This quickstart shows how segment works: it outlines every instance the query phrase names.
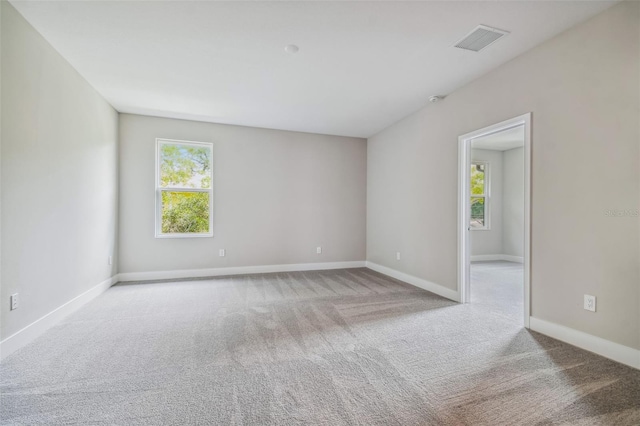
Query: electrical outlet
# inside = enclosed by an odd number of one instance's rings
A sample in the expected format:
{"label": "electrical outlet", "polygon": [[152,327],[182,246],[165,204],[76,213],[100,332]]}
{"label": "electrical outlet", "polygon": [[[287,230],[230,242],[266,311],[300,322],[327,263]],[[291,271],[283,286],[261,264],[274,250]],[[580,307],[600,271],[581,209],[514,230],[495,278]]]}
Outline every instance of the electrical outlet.
{"label": "electrical outlet", "polygon": [[17,293],[10,295],[10,310],[16,310],[18,307],[18,293]]}
{"label": "electrical outlet", "polygon": [[397,261],[401,260],[401,256],[400,252],[396,252],[396,260],[399,260]]}
{"label": "electrical outlet", "polygon": [[108,259],[108,264],[111,265],[113,264],[113,261],[112,256],[109,256]]}
{"label": "electrical outlet", "polygon": [[320,246],[319,245],[316,249],[316,253],[319,254],[323,253],[322,252],[322,247]]}
{"label": "electrical outlet", "polygon": [[226,250],[224,249],[220,249],[219,252],[219,257],[225,257],[226,253]]}
{"label": "electrical outlet", "polygon": [[584,298],[584,309],[589,311],[596,312],[596,297],[591,295],[586,295],[585,293]]}

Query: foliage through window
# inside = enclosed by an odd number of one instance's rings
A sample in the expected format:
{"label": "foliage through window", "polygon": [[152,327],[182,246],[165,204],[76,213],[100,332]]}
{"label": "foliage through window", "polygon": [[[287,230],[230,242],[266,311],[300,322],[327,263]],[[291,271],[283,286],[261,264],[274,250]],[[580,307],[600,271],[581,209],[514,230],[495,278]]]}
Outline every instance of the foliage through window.
{"label": "foliage through window", "polygon": [[157,139],[156,178],[156,237],[179,237],[212,236],[212,143],[188,142]]}
{"label": "foliage through window", "polygon": [[470,204],[471,208],[470,225],[470,229],[489,229],[489,225],[488,221],[489,217],[488,211],[489,199],[488,190],[489,182],[488,163],[472,163],[470,173]]}

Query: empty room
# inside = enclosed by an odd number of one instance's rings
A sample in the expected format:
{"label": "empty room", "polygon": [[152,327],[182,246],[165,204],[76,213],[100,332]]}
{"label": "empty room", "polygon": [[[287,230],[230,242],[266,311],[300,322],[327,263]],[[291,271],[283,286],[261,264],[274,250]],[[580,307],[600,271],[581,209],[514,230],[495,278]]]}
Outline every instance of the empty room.
{"label": "empty room", "polygon": [[640,1],[118,1],[0,0],[0,425],[640,425]]}

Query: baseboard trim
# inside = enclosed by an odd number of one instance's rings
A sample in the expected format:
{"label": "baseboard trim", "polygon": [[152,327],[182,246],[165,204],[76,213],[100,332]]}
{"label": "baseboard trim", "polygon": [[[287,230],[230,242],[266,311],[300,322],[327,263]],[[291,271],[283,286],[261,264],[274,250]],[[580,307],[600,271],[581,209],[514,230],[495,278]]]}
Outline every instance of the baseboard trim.
{"label": "baseboard trim", "polygon": [[354,268],[365,267],[365,261],[345,261],[343,262],[311,263],[301,264],[268,265],[254,266],[230,267],[201,269],[135,272],[127,272],[119,274],[119,281],[124,282],[172,279],[195,278],[201,278],[219,276],[265,273],[323,270]]}
{"label": "baseboard trim", "polygon": [[366,261],[366,267],[375,271],[391,277],[436,294],[451,300],[458,302],[460,301],[459,293],[436,283],[419,278],[372,262]]}
{"label": "baseboard trim", "polygon": [[530,317],[530,329],[540,333],[564,342],[599,355],[637,369],[640,369],[640,350],[626,346],[583,332],[564,326],[543,320],[534,317]]}
{"label": "baseboard trim", "polygon": [[507,261],[519,263],[524,263],[524,258],[522,257],[509,255],[499,254],[495,254],[491,255],[476,255],[470,256],[470,262],[487,261]]}
{"label": "baseboard trim", "polygon": [[87,303],[104,292],[118,281],[118,275],[115,275],[86,291],[28,325],[0,342],[0,360],[26,345],[42,334],[60,321],[65,317],[74,312]]}

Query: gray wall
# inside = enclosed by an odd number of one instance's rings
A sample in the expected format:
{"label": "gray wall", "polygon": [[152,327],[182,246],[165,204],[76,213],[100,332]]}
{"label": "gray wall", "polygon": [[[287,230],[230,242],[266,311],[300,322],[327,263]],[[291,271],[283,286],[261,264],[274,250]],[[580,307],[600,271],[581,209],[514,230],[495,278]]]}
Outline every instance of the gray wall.
{"label": "gray wall", "polygon": [[503,194],[503,156],[502,151],[481,149],[471,149],[471,161],[483,161],[489,163],[490,193],[489,205],[490,219],[490,229],[486,230],[474,230],[470,233],[471,249],[471,255],[488,255],[503,254],[503,220],[502,216]]}
{"label": "gray wall", "polygon": [[502,254],[519,257],[524,257],[524,148],[517,148],[508,150],[502,152],[503,160],[502,211]]}
{"label": "gray wall", "polygon": [[[4,8],[2,6],[3,0],[0,0],[0,298],[4,296],[2,289],[2,266],[1,262],[2,256],[2,235],[1,231],[2,227],[2,153],[2,113],[2,62],[2,40],[4,39],[3,35],[2,26],[3,12]],[[5,300],[4,306],[0,299],[0,341],[3,339],[2,329],[2,324],[4,321],[4,310],[7,309],[7,303]]]}
{"label": "gray wall", "polygon": [[[640,202],[640,3],[624,2],[550,40],[451,94],[442,102],[428,106],[369,139],[368,158],[367,256],[370,261],[455,289],[457,285],[457,172],[458,136],[528,112],[533,112],[532,174],[532,316],[640,349],[640,283],[639,218],[634,216],[610,217],[605,214],[606,209],[637,209]],[[591,313],[582,309],[584,293],[598,296],[598,313]],[[395,250],[403,253],[401,262],[394,259]],[[594,174],[585,176],[585,169]]]}
{"label": "gray wall", "polygon": [[524,253],[524,148],[517,148],[503,151],[472,148],[471,153],[472,161],[484,161],[489,163],[490,185],[490,211],[491,221],[489,230],[475,230],[470,233],[471,249],[471,256],[486,255],[505,255],[519,257],[523,257]]}
{"label": "gray wall", "polygon": [[[2,146],[1,173],[2,237],[1,241],[2,261],[0,266],[2,285],[0,296],[1,316],[0,338],[5,338],[113,275],[118,265],[108,265],[108,255],[116,255],[117,197],[117,114],[95,91],[6,1],[2,1],[1,34],[1,72]],[[20,293],[20,308],[14,311],[8,311],[9,294]]]}
{"label": "gray wall", "polygon": [[[120,272],[137,272],[241,266],[365,260],[366,182],[366,140],[188,121],[120,114]],[[214,238],[154,239],[154,163],[155,141],[157,137],[214,143]],[[217,251],[222,248],[226,249],[227,257],[219,257]],[[324,247],[321,255],[316,255],[316,246]]]}

